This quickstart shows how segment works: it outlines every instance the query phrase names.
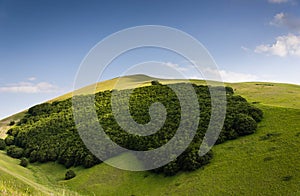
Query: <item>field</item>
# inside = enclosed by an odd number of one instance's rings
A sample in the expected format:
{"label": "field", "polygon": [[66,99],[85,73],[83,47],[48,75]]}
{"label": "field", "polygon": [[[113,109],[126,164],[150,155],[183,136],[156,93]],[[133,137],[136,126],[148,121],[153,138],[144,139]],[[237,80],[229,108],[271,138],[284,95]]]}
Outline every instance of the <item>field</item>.
{"label": "field", "polygon": [[[254,134],[224,143],[213,147],[214,157],[211,163],[199,170],[188,173],[181,173],[172,177],[166,177],[148,172],[134,172],[124,171],[102,164],[96,166],[89,169],[84,169],[80,167],[72,168],[78,174],[75,178],[68,181],[63,180],[66,169],[61,165],[55,163],[37,164],[30,164],[27,169],[18,165],[19,161],[6,156],[4,152],[0,153],[0,195],[48,195],[52,194],[58,195],[178,195],[300,195],[300,121],[300,86],[287,84],[265,83],[236,83],[227,85],[234,87],[236,93],[241,95],[264,111],[264,119],[259,125],[258,131]],[[146,85],[153,79],[139,76],[126,78],[129,87],[133,87],[137,83],[141,85]],[[172,83],[178,80],[162,80],[161,83]],[[114,85],[114,81],[106,81],[110,88]],[[121,155],[124,160],[131,155]],[[58,98],[63,99],[70,96],[70,94]],[[193,81],[196,83],[204,81]],[[102,84],[97,86],[106,86]]]}

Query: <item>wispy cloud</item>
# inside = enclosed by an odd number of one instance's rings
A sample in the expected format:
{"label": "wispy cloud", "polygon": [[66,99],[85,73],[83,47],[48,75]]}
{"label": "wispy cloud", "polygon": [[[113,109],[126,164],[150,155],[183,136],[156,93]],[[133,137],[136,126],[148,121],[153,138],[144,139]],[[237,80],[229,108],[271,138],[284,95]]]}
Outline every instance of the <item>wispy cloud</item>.
{"label": "wispy cloud", "polygon": [[268,0],[269,3],[276,4],[286,3],[292,1],[290,0]]}
{"label": "wispy cloud", "polygon": [[290,30],[295,30],[299,32],[300,32],[300,18],[299,18],[292,16],[289,15],[285,13],[281,12],[282,13],[278,13],[272,18],[274,19],[270,22],[270,26],[271,25],[279,27],[284,27],[289,29]]}
{"label": "wispy cloud", "polygon": [[205,74],[210,75],[220,75],[223,81],[226,82],[241,82],[252,81],[256,81],[258,80],[258,76],[252,74],[248,74],[236,72],[224,70],[218,70],[210,68],[207,68],[202,71],[205,76]]}
{"label": "wispy cloud", "polygon": [[241,46],[241,49],[246,52],[248,52],[252,50],[244,46]]}
{"label": "wispy cloud", "polygon": [[164,62],[163,65],[164,65],[171,68],[176,70],[180,72],[184,72],[189,70],[187,69],[189,68],[181,66],[178,64],[170,62]]}
{"label": "wispy cloud", "polygon": [[0,93],[48,93],[59,92],[60,90],[58,87],[50,83],[46,82],[32,83],[34,82],[19,82],[19,83],[4,85],[6,86],[0,86]]}
{"label": "wispy cloud", "polygon": [[296,56],[300,57],[300,36],[299,36],[292,34],[287,34],[289,35],[281,36],[277,37],[275,42],[272,44],[263,44],[256,47],[255,52],[258,53],[263,53],[269,55],[273,55],[282,57],[291,56]]}
{"label": "wispy cloud", "polygon": [[[258,76],[251,74],[242,73],[224,70],[220,70],[209,67],[203,66],[196,69],[194,65],[190,64],[190,62],[184,62],[185,66],[179,65],[180,64],[168,63],[164,63],[164,65],[166,65],[175,69],[176,69],[186,76],[186,78],[195,79],[201,79],[216,80],[220,80],[220,79],[225,82],[241,82],[252,81],[256,81],[260,78]],[[199,73],[200,74],[195,74],[195,73]]]}
{"label": "wispy cloud", "polygon": [[30,81],[34,81],[38,78],[34,77],[30,77],[26,79]]}

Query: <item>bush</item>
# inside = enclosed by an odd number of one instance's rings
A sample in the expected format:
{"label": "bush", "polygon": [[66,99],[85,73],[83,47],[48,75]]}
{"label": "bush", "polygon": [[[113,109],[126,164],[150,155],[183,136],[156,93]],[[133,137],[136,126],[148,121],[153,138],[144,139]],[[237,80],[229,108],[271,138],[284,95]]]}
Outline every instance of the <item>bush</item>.
{"label": "bush", "polygon": [[72,170],[68,170],[65,175],[65,180],[68,180],[74,178],[76,175],[74,171]]}
{"label": "bush", "polygon": [[9,135],[9,136],[6,137],[5,140],[6,145],[9,146],[14,144],[14,136]]}
{"label": "bush", "polygon": [[18,127],[12,127],[14,128],[10,128],[7,132],[6,134],[11,136],[15,136],[14,137],[18,134],[19,130]]}
{"label": "bush", "polygon": [[151,81],[151,85],[161,85],[161,83],[155,80],[156,81]]}
{"label": "bush", "polygon": [[34,150],[30,153],[29,158],[30,163],[36,162],[37,160],[37,152],[38,151]]}
{"label": "bush", "polygon": [[232,87],[230,87],[226,86],[225,89],[227,94],[233,95],[234,93],[234,91]]}
{"label": "bush", "polygon": [[258,109],[260,108],[251,107],[249,110],[251,116],[256,122],[260,122],[261,121],[263,117],[263,113],[262,110]]}
{"label": "bush", "polygon": [[9,146],[7,150],[7,155],[8,155],[14,158],[21,158],[23,155],[23,151],[25,151],[21,148],[17,147],[13,145],[11,146]]}
{"label": "bush", "polygon": [[24,158],[19,159],[21,160],[20,163],[21,166],[26,167],[28,166],[29,162],[26,158],[22,157]]}
{"label": "bush", "polygon": [[6,144],[4,140],[2,139],[0,139],[0,150],[4,150],[6,148]]}
{"label": "bush", "polygon": [[250,134],[254,133],[257,128],[257,124],[255,120],[247,115],[243,114],[238,114],[235,120],[233,127],[236,132],[241,136]]}
{"label": "bush", "polygon": [[89,168],[95,165],[96,163],[93,156],[91,155],[87,155],[84,160],[83,165],[85,168]]}
{"label": "bush", "polygon": [[7,125],[11,126],[15,125],[15,121],[9,121],[11,122]]}

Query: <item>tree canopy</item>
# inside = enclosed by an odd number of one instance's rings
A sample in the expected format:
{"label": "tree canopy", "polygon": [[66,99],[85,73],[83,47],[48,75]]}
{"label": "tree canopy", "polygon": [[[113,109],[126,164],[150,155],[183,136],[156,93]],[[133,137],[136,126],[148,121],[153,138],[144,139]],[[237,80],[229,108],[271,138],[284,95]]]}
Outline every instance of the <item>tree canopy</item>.
{"label": "tree canopy", "polygon": [[[72,100],[68,99],[63,101],[58,101],[51,103],[44,103],[30,108],[24,117],[13,127],[7,133],[9,134],[5,140],[5,142],[8,147],[7,154],[16,158],[26,157],[31,162],[41,162],[56,161],[64,165],[68,168],[72,166],[77,166],[81,165],[87,168],[91,167],[102,162],[89,151],[82,141],[77,131],[73,117],[72,108]],[[151,121],[149,113],[149,107],[154,103],[159,102],[164,105],[167,115],[162,127],[155,133],[148,136],[140,136],[129,133],[119,125],[113,115],[111,103],[112,91],[108,91],[100,92],[95,94],[95,105],[99,121],[105,132],[109,136],[112,141],[125,148],[138,151],[143,151],[157,148],[167,143],[174,135],[179,126],[181,118],[181,110],[180,103],[176,95],[169,86],[153,81],[151,86],[136,88],[130,96],[129,105],[130,113],[134,121],[140,124],[146,124]],[[180,171],[190,171],[198,169],[209,162],[213,155],[212,151],[201,157],[198,153],[199,148],[209,123],[211,112],[211,99],[208,87],[201,85],[193,85],[201,108],[200,113],[199,125],[195,137],[189,146],[183,153],[168,164],[159,168],[153,170],[153,172],[162,173],[166,175],[173,175]],[[227,109],[225,122],[217,143],[221,143],[227,140],[254,133],[257,127],[257,123],[262,119],[263,115],[262,111],[247,102],[243,97],[234,95],[234,90],[230,87],[226,87]],[[116,108],[121,109],[127,106],[124,98],[120,96],[116,104]],[[100,150],[107,152],[109,156],[117,155],[123,152],[109,151],[102,145]],[[122,90],[119,94],[127,94],[131,92],[130,90]],[[89,95],[76,96],[76,100],[80,100]],[[185,84],[170,84],[173,85],[178,85],[184,90]],[[157,157],[148,157],[154,162]],[[83,108],[88,112],[90,108]],[[184,122],[188,124],[194,122]],[[195,115],[191,113],[187,115]]]}

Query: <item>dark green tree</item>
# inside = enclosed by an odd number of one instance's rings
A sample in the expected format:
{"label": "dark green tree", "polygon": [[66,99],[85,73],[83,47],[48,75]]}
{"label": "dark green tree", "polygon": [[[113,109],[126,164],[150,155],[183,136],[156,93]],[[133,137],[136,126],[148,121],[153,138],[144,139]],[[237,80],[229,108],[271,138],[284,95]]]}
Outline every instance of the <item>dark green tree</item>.
{"label": "dark green tree", "polygon": [[7,146],[13,145],[14,143],[14,136],[9,135],[5,138],[5,142]]}
{"label": "dark green tree", "polygon": [[15,121],[9,121],[11,122],[7,125],[11,126],[15,125]]}
{"label": "dark green tree", "polygon": [[68,170],[65,175],[65,180],[68,180],[74,178],[76,175],[74,171],[72,170]]}
{"label": "dark green tree", "polygon": [[6,146],[6,144],[4,140],[0,138],[0,150],[5,150]]}
{"label": "dark green tree", "polygon": [[20,165],[24,167],[27,167],[29,163],[29,161],[25,158],[24,157],[20,159]]}
{"label": "dark green tree", "polygon": [[23,155],[23,151],[24,151],[23,149],[13,145],[11,147],[10,145],[7,149],[7,154],[12,157],[15,158],[21,158]]}
{"label": "dark green tree", "polygon": [[255,120],[251,117],[245,114],[238,114],[235,120],[233,127],[236,132],[241,136],[250,134],[254,133],[257,128],[257,124]]}
{"label": "dark green tree", "polygon": [[153,80],[152,82],[151,80],[151,85],[162,85],[159,81],[155,80]]}

